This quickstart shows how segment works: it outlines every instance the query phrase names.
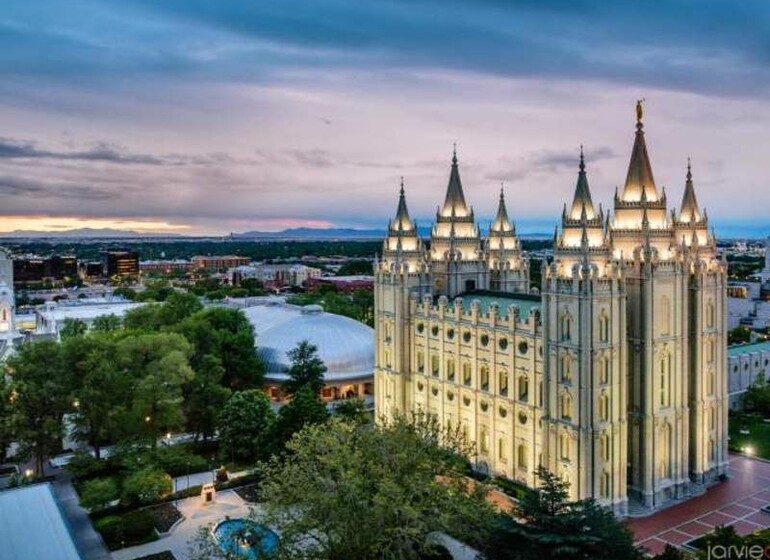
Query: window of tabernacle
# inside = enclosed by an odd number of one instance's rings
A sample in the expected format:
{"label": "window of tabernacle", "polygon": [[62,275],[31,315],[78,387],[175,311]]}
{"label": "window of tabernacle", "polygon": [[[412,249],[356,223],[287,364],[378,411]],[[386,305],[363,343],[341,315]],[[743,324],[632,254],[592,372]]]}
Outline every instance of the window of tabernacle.
{"label": "window of tabernacle", "polygon": [[525,374],[519,376],[518,383],[518,399],[523,402],[528,402],[529,383],[528,376]]}
{"label": "window of tabernacle", "polygon": [[463,384],[467,386],[471,385],[472,378],[471,371],[471,366],[469,362],[464,362],[462,366]]}
{"label": "window of tabernacle", "polygon": [[500,396],[508,396],[508,374],[506,370],[500,370],[498,373],[498,388]]}

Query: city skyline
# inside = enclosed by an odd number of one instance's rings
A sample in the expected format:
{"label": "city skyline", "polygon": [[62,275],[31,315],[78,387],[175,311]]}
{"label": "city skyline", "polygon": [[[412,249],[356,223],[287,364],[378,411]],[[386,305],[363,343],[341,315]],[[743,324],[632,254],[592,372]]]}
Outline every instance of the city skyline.
{"label": "city skyline", "polygon": [[718,236],[767,235],[764,147],[770,122],[767,28],[770,9],[758,2],[714,2],[696,12],[685,2],[621,3],[608,10],[599,2],[518,3],[514,9],[501,2],[371,2],[291,3],[292,10],[257,3],[246,8],[234,2],[99,2],[80,0],[62,6],[41,0],[11,3],[0,22],[6,55],[0,58],[0,120],[0,188],[4,195],[0,231],[24,229],[55,231],[83,227],[191,234],[210,234],[295,227],[385,227],[403,175],[411,213],[424,225],[434,216],[436,197],[446,188],[453,141],[457,146],[466,194],[483,224],[493,217],[501,181],[505,183],[510,213],[522,233],[551,231],[561,212],[561,202],[573,189],[580,144],[585,146],[588,173],[596,202],[609,208],[615,187],[622,185],[633,133],[635,100],[646,98],[645,130],[657,184],[666,186],[671,204],[681,201],[689,156],[700,204],[713,211]]}

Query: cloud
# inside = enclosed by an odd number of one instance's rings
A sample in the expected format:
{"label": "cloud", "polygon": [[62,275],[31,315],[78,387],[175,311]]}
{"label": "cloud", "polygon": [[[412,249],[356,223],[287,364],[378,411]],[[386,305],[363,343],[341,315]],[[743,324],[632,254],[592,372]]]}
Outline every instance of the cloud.
{"label": "cloud", "polygon": [[92,186],[64,183],[51,183],[10,176],[0,176],[0,191],[7,196],[22,197],[26,199],[43,199],[47,201],[51,199],[72,199],[111,200],[116,196],[107,191]]}
{"label": "cloud", "polygon": [[[507,158],[499,158],[494,166],[484,173],[484,178],[490,180],[497,181],[520,182],[534,175],[546,173],[553,173],[572,168],[577,173],[579,158],[578,152],[547,150],[541,150],[515,159]],[[617,152],[608,146],[602,146],[585,151],[586,163],[590,173],[590,166],[603,160],[613,159],[619,156]]]}

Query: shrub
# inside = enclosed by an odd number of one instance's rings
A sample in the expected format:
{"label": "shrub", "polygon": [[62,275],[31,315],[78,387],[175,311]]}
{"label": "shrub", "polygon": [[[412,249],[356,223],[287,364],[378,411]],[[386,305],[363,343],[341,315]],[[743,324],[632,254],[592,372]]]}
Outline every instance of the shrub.
{"label": "shrub", "polygon": [[167,474],[152,467],[149,467],[130,474],[124,481],[123,488],[122,500],[127,503],[138,503],[147,504],[156,502],[172,492],[172,479]]}
{"label": "shrub", "polygon": [[98,478],[89,480],[84,483],[80,492],[80,502],[83,507],[91,509],[100,509],[105,507],[106,505],[119,497],[119,493],[118,486],[113,478]]}
{"label": "shrub", "polygon": [[188,449],[179,445],[156,449],[149,458],[150,463],[173,477],[180,476],[188,473],[194,473],[204,471],[209,468],[209,464],[206,459],[198,455],[194,454]]}
{"label": "shrub", "polygon": [[71,473],[75,479],[85,479],[92,478],[96,476],[104,474],[109,468],[108,462],[102,459],[97,459],[88,453],[80,451],[76,451],[66,466],[66,470]]}
{"label": "shrub", "polygon": [[95,521],[95,527],[101,534],[109,549],[114,550],[127,546],[133,546],[156,540],[157,536],[155,532],[153,518],[149,513],[139,510],[120,516],[107,516]]}

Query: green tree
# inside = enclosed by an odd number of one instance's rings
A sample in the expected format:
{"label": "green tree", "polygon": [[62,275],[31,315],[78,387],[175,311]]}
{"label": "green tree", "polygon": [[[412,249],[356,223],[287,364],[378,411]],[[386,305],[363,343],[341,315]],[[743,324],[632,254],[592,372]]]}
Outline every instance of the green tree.
{"label": "green tree", "polygon": [[272,428],[271,442],[275,453],[279,453],[283,450],[286,443],[291,439],[293,435],[301,430],[307,425],[325,422],[329,416],[326,405],[312,390],[309,386],[305,386],[295,394],[290,402],[281,407]]}
{"label": "green tree", "polygon": [[297,345],[298,346],[287,353],[291,363],[288,373],[289,378],[283,385],[283,389],[290,395],[294,395],[305,387],[309,387],[312,392],[316,394],[320,394],[324,386],[324,375],[327,370],[326,366],[317,353],[317,347],[305,339]]}
{"label": "green tree", "polygon": [[120,318],[114,314],[97,316],[93,321],[91,327],[94,332],[113,332],[119,330],[122,326],[122,322]]}
{"label": "green tree", "polygon": [[239,287],[247,290],[248,296],[259,296],[264,294],[264,286],[261,281],[255,278],[245,278],[240,282]]}
{"label": "green tree", "polygon": [[611,511],[600,506],[593,500],[569,501],[568,485],[559,477],[540,466],[536,472],[540,484],[539,488],[524,495],[520,500],[517,515],[525,523],[518,523],[511,518],[499,520],[486,545],[487,554],[491,560],[532,560],[545,558],[560,559],[642,559],[642,553],[633,546],[633,536],[628,528],[617,520]]}
{"label": "green tree", "polygon": [[262,390],[247,390],[234,393],[227,401],[219,417],[219,436],[220,448],[224,456],[248,460],[266,457],[268,430],[274,418],[269,399]]}
{"label": "green tree", "polygon": [[159,311],[159,319],[162,325],[167,326],[176,325],[186,318],[203,309],[203,306],[195,295],[187,292],[172,292],[166,299],[164,304]]}
{"label": "green tree", "polygon": [[14,438],[13,429],[13,408],[11,398],[12,393],[10,380],[4,375],[0,373],[0,463],[6,462],[7,457],[7,450]]}
{"label": "green tree", "polygon": [[127,300],[133,301],[137,299],[137,294],[135,290],[131,288],[127,287],[118,287],[113,290],[113,295],[116,296],[121,297]]}
{"label": "green tree", "polygon": [[217,307],[204,309],[187,318],[174,327],[175,331],[181,333],[193,346],[193,353],[191,357],[191,364],[196,371],[201,371],[206,356],[214,356],[219,359],[224,370],[221,384],[234,390],[248,389],[261,386],[264,368],[254,349],[254,329],[241,310]]}
{"label": "green tree", "polygon": [[355,423],[364,424],[371,421],[371,414],[367,411],[366,406],[363,400],[359,398],[352,398],[350,399],[346,399],[336,404],[333,410],[334,415]]}
{"label": "green tree", "polygon": [[78,319],[66,318],[59,332],[62,340],[65,340],[77,336],[82,336],[87,332],[88,328],[87,324],[81,320]]}
{"label": "green tree", "polygon": [[168,474],[150,467],[129,474],[123,482],[122,501],[128,504],[147,504],[155,502],[172,492],[172,479]]}
{"label": "green tree", "polygon": [[663,552],[653,557],[653,560],[687,560],[688,556],[683,552],[670,544],[667,543]]}
{"label": "green tree", "polygon": [[124,414],[132,394],[133,380],[126,370],[118,366],[117,357],[117,342],[102,333],[93,333],[88,336],[71,338],[62,342],[61,349],[63,366],[75,381],[73,392],[74,415],[73,420],[75,438],[92,446],[98,459],[101,455],[101,448],[119,433]]}
{"label": "green tree", "polygon": [[34,457],[36,475],[42,475],[45,458],[60,448],[63,431],[63,415],[70,406],[71,382],[64,370],[59,345],[52,341],[40,341],[22,345],[14,355],[9,358],[6,364],[6,371],[11,380],[10,393],[10,430],[16,440],[20,445],[22,456]]}
{"label": "green tree", "polygon": [[756,379],[754,383],[748,388],[744,396],[745,407],[749,411],[758,412],[765,416],[770,415],[770,385],[764,376],[760,375]]}
{"label": "green tree", "polygon": [[224,369],[219,358],[209,355],[205,355],[199,370],[195,372],[193,379],[185,386],[185,398],[184,405],[188,431],[194,433],[196,438],[202,435],[204,442],[213,435],[216,429],[219,415],[231,394],[229,389],[221,385]]}
{"label": "green tree", "polygon": [[80,494],[80,503],[84,508],[93,509],[101,509],[114,500],[118,499],[120,494],[116,483],[113,478],[98,478],[84,482]]}
{"label": "green tree", "polygon": [[746,343],[750,342],[751,338],[751,331],[747,326],[739,325],[733,329],[728,332],[728,344],[739,344]]}
{"label": "green tree", "polygon": [[161,307],[161,304],[149,304],[131,309],[126,312],[123,318],[123,324],[125,329],[138,331],[149,332],[160,330],[162,323],[159,315]]}
{"label": "green tree", "polygon": [[194,378],[194,373],[189,364],[188,358],[191,353],[191,346],[181,335],[174,333],[152,333],[126,337],[117,344],[118,363],[134,380],[134,386],[129,423],[136,435],[151,442],[154,447],[159,437],[169,431],[175,431],[184,426],[183,401],[182,387]]}
{"label": "green tree", "polygon": [[438,432],[427,432],[402,419],[387,426],[357,426],[335,418],[326,423],[307,426],[288,443],[289,454],[282,460],[275,458],[264,468],[261,490],[266,499],[264,521],[281,535],[279,557],[305,559],[419,559],[426,553],[436,551],[428,536],[435,531],[445,532],[468,542],[485,533],[493,514],[480,488],[470,492],[466,481],[454,467],[464,460],[438,445]]}

